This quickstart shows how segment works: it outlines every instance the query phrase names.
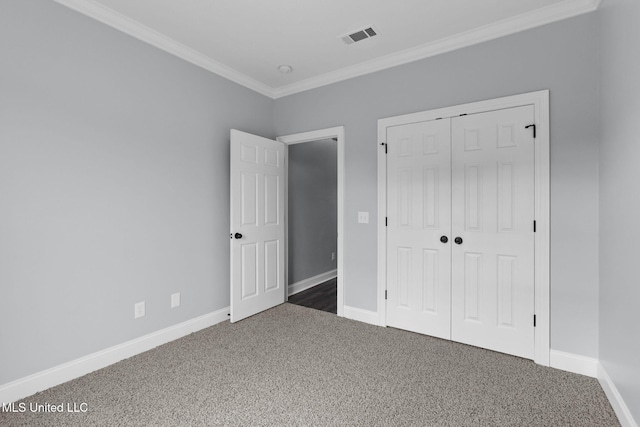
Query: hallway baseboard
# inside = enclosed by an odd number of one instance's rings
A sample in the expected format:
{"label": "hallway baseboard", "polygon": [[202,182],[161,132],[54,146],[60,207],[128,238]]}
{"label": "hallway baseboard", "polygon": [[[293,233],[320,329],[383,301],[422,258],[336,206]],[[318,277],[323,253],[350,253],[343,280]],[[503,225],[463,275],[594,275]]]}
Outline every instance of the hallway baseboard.
{"label": "hallway baseboard", "polygon": [[337,277],[337,269],[336,269],[293,283],[288,286],[288,295],[290,296],[311,288],[332,279]]}

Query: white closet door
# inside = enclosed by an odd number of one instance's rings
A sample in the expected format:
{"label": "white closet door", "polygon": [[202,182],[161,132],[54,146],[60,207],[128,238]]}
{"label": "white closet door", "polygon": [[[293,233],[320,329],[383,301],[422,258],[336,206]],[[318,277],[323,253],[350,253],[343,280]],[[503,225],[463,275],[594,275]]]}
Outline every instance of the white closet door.
{"label": "white closet door", "polygon": [[231,304],[230,311],[232,323],[284,302],[284,147],[282,143],[232,129],[231,134],[230,163],[231,275]]}
{"label": "white closet door", "polygon": [[[450,119],[444,119],[387,128],[388,195],[387,298],[387,325],[442,338],[450,339],[450,271],[451,243],[450,132]],[[442,235],[448,239],[446,243],[441,242]]]}
{"label": "white closet door", "polygon": [[461,243],[452,243],[452,340],[531,359],[534,355],[534,329],[533,325],[534,305],[534,142],[532,129],[524,127],[535,122],[533,105],[452,118],[452,237],[462,239]]}

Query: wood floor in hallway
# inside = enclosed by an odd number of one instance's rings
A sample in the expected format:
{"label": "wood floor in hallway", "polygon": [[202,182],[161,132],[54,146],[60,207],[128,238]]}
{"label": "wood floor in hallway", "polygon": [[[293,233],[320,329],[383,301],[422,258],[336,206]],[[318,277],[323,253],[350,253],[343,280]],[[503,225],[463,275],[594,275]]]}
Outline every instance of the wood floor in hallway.
{"label": "wood floor in hallway", "polygon": [[336,314],[337,312],[337,278],[334,278],[311,288],[291,296],[289,296],[288,302],[293,304]]}

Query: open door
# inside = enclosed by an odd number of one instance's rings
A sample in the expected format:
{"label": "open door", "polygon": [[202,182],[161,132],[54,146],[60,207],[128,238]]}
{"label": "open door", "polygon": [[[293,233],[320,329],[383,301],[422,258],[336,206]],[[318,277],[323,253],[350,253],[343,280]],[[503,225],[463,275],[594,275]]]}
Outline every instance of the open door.
{"label": "open door", "polygon": [[283,303],[285,299],[284,266],[285,241],[284,200],[285,169],[284,164],[284,144],[261,137],[231,129],[230,166],[230,207],[231,303],[230,310],[232,323]]}

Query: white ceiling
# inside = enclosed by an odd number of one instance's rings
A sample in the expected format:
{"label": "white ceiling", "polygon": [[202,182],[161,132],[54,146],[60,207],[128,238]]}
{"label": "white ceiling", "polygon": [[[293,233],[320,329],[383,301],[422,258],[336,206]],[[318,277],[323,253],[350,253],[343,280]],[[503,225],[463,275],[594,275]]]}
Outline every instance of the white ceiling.
{"label": "white ceiling", "polygon": [[[214,72],[274,98],[408,62],[591,11],[597,8],[600,0],[304,0],[55,0],[61,3]],[[344,44],[338,37],[372,25],[380,32],[378,36],[350,45]],[[294,72],[282,75],[277,68],[283,64],[291,65]]]}

